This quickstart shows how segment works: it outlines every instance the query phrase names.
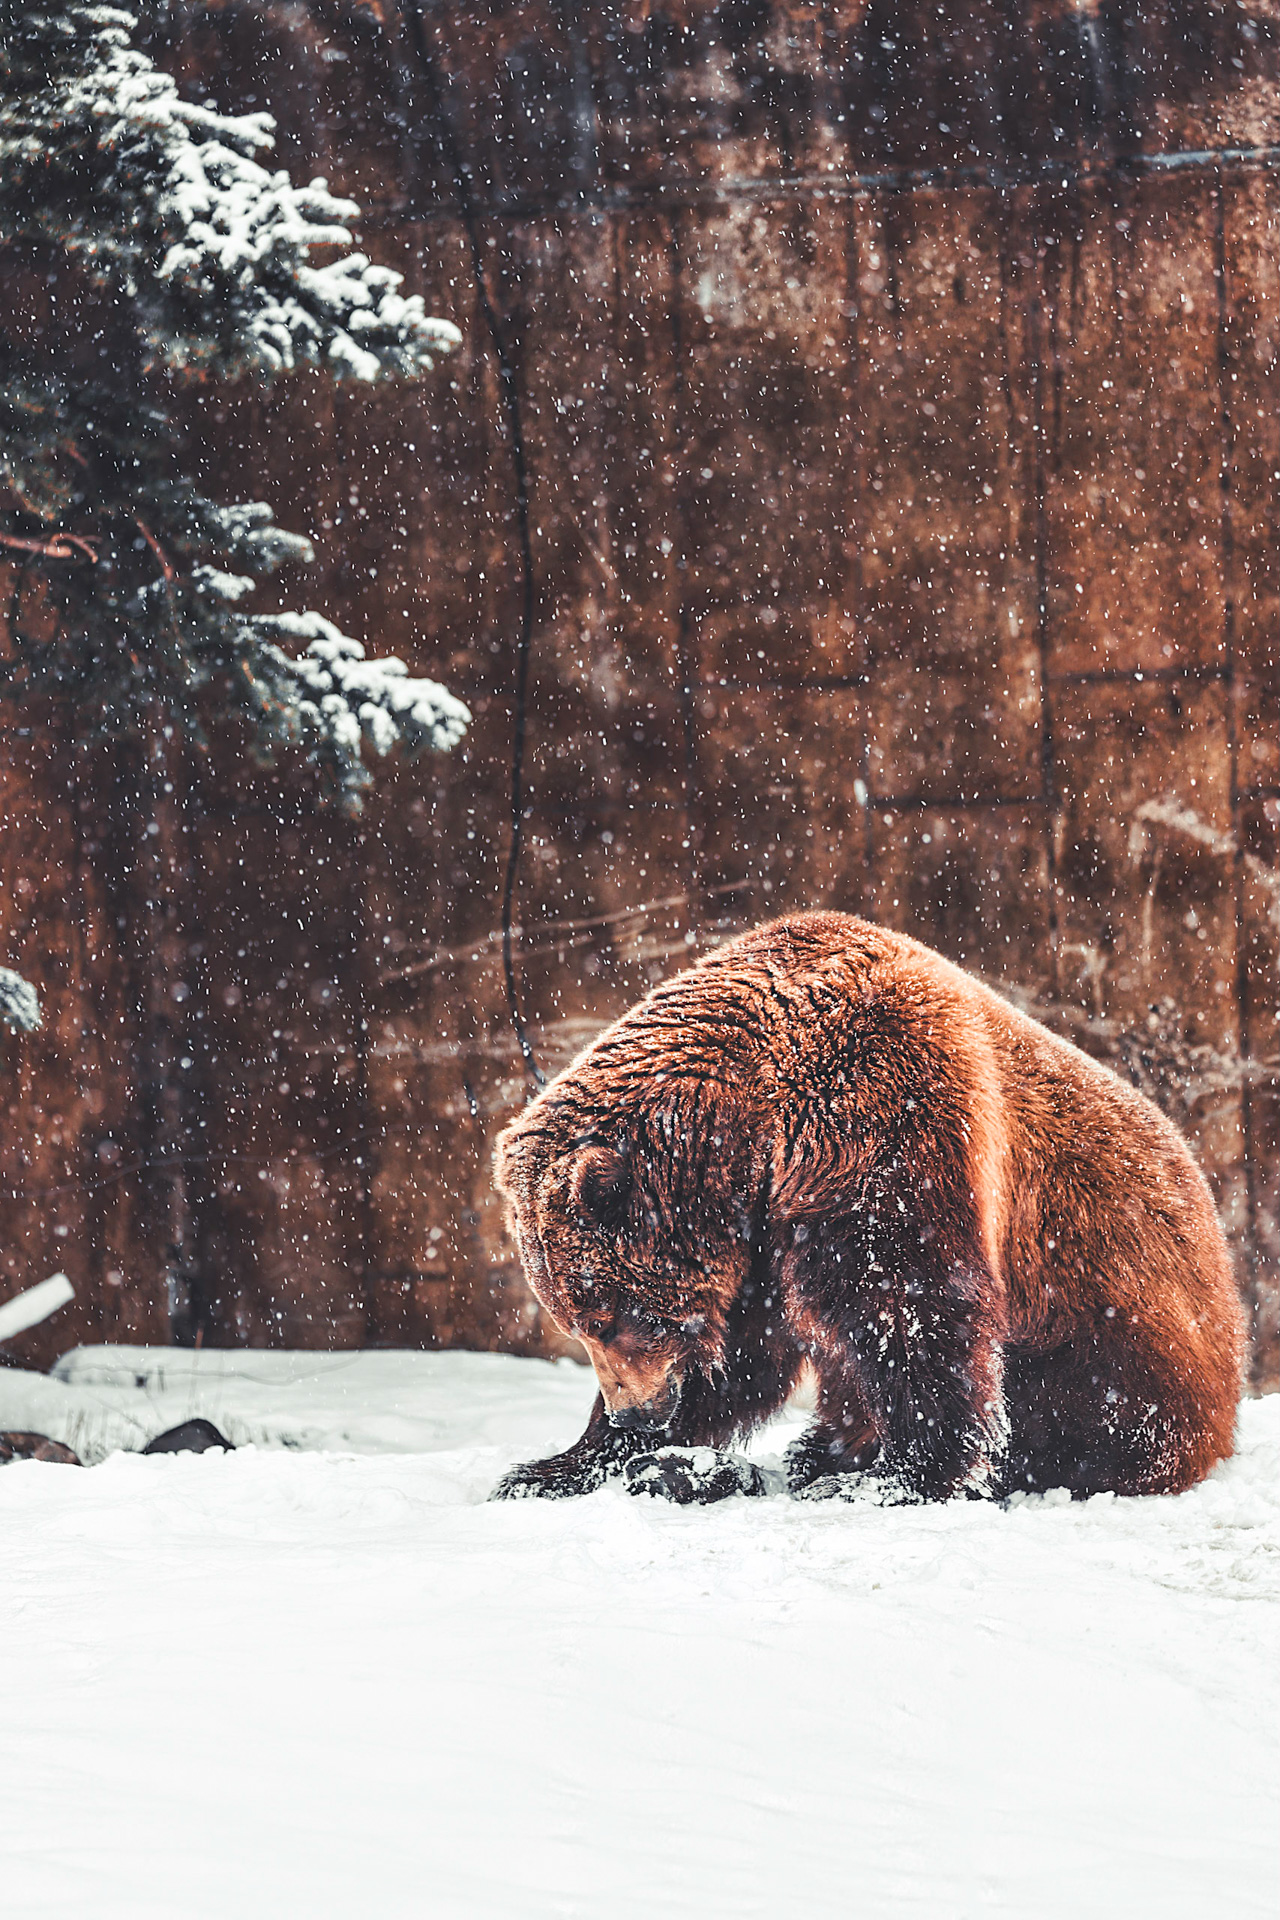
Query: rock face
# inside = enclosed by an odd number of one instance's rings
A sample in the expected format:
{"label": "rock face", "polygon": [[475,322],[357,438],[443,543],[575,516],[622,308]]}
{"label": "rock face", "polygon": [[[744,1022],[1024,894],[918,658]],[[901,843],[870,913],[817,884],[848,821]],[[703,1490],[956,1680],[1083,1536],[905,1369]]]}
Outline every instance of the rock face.
{"label": "rock face", "polygon": [[[1275,7],[825,7],[743,0],[623,9],[568,2],[415,16],[234,7],[204,13],[172,64],[231,108],[274,107],[294,174],[318,171],[369,208],[363,240],[464,331],[458,359],[419,390],[319,400],[303,380],[221,407],[226,487],[268,496],[318,543],[324,611],[446,681],[477,715],[469,742],[449,764],[384,772],[360,830],[318,814],[293,773],[231,780],[229,755],[177,782],[189,832],[162,941],[133,938],[127,863],[84,762],[73,808],[66,727],[53,716],[5,743],[10,962],[42,990],[46,1029],[8,1047],[12,1093],[0,1241],[15,1282],[59,1264],[76,1280],[79,1321],[56,1339],[191,1336],[221,1343],[555,1345],[526,1293],[489,1184],[489,1143],[528,1085],[508,1015],[498,932],[510,817],[513,698],[526,588],[532,608],[517,979],[538,1064],[553,1071],[655,978],[725,934],[786,909],[839,906],[914,933],[1014,993],[1156,1094],[1188,1133],[1211,1179],[1250,1305],[1259,1376],[1277,1369],[1277,825],[1280,815],[1277,336],[1280,331],[1280,68]],[[189,1072],[181,1118],[193,1145],[182,1201],[187,1266],[167,1297],[155,1278],[176,1200],[148,1197],[135,1023],[162,1004]],[[530,579],[517,509],[527,499]]]}

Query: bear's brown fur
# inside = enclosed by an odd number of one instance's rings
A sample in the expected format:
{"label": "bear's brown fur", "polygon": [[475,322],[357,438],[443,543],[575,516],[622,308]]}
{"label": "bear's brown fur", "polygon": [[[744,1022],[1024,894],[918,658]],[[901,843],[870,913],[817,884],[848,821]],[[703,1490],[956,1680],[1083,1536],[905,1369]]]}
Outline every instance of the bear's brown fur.
{"label": "bear's brown fur", "polygon": [[1156,1493],[1188,1488],[1231,1451],[1241,1377],[1243,1320],[1210,1194],[1182,1138],[1143,1096],[916,940],[840,914],[802,914],[738,937],[650,993],[551,1083],[500,1136],[497,1166],[530,1283],[559,1325],[585,1342],[602,1388],[585,1435],[567,1454],[512,1470],[500,1494],[585,1492],[663,1434],[676,1445],[717,1445],[754,1427],[781,1406],[807,1358],[818,1376],[818,1420],[788,1459],[794,1489],[867,1469],[916,1498],[1061,1486],[1080,1492]]}

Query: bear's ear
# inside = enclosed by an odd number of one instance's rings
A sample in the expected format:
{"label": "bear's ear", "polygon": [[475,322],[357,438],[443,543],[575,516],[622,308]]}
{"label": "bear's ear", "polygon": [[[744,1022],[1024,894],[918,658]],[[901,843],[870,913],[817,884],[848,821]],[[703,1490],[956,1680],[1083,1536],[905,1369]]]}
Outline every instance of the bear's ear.
{"label": "bear's ear", "polygon": [[597,1142],[583,1148],[576,1159],[570,1179],[569,1194],[571,1204],[581,1219],[609,1231],[616,1231],[623,1223],[631,1183],[630,1169],[624,1157],[611,1146]]}
{"label": "bear's ear", "polygon": [[517,1172],[516,1135],[513,1127],[509,1125],[498,1134],[493,1151],[493,1160],[495,1183],[500,1193],[509,1200],[514,1200],[517,1186]]}

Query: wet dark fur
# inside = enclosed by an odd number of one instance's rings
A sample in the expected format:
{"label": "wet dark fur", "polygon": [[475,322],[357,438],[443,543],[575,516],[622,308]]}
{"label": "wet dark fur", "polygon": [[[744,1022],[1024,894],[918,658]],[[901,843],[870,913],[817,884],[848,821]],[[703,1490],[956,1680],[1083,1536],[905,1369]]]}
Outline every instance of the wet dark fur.
{"label": "wet dark fur", "polygon": [[[1240,1380],[1242,1324],[1226,1251],[1205,1183],[1174,1128],[1141,1096],[917,942],[844,916],[825,914],[778,922],[737,939],[656,990],[607,1032],[510,1125],[499,1142],[498,1169],[532,1285],[559,1324],[585,1339],[618,1417],[642,1416],[654,1382],[682,1382],[679,1404],[662,1437],[672,1445],[722,1445],[765,1421],[786,1399],[806,1358],[818,1377],[818,1419],[788,1463],[794,1489],[868,1470],[916,1499],[1063,1485],[1078,1493],[1178,1491],[1231,1451]],[[586,1432],[566,1455],[512,1470],[500,1494],[587,1492],[654,1445],[653,1431],[619,1429],[598,1399]]]}

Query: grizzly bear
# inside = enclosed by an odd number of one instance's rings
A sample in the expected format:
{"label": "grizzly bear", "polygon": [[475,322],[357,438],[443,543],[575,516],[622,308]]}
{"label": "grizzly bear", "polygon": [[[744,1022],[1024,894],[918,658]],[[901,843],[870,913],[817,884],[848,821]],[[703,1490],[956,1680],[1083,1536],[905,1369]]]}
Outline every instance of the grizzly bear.
{"label": "grizzly bear", "polygon": [[716,1448],[756,1427],[783,1406],[806,1360],[817,1376],[817,1421],[786,1456],[791,1490],[811,1496],[879,1480],[888,1496],[929,1500],[1049,1488],[1139,1494],[1185,1490],[1231,1452],[1242,1369],[1242,1314],[1207,1183],[1173,1125],[1137,1091],[917,940],[839,913],[811,913],[779,920],[732,940],[654,990],[597,1039],[501,1133],[496,1168],[530,1285],[559,1326],[585,1346],[601,1387],[585,1433],[565,1454],[512,1469],[495,1491],[501,1497],[587,1493],[656,1445]]}

